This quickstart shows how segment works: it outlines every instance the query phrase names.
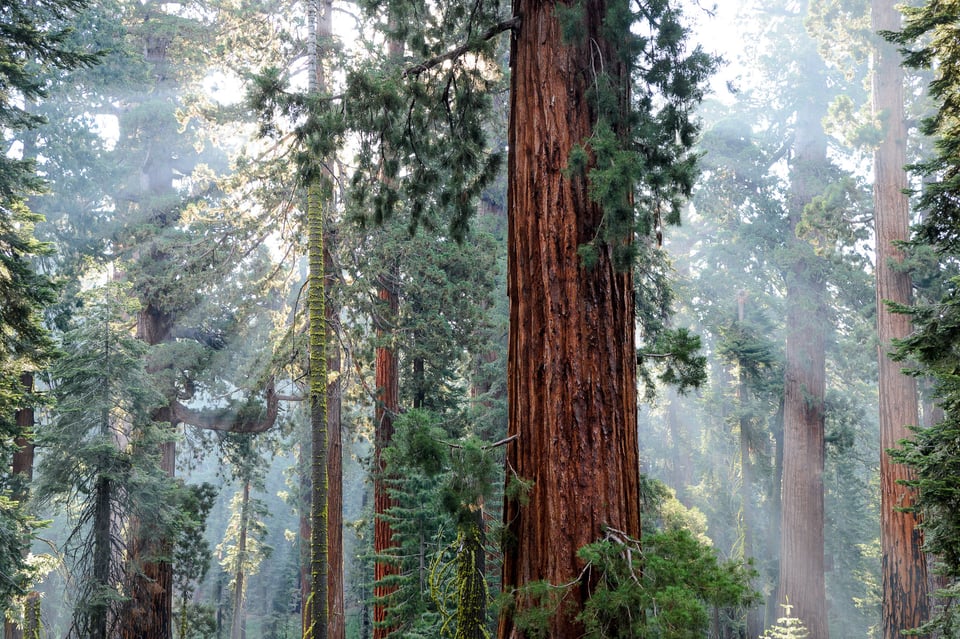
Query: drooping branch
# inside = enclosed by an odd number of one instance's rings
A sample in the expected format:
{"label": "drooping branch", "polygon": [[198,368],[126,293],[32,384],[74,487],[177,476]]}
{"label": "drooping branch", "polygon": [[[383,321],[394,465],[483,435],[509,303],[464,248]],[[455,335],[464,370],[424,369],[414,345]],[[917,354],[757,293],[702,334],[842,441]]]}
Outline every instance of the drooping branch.
{"label": "drooping branch", "polygon": [[521,23],[521,16],[514,16],[492,26],[478,38],[472,39],[461,45],[444,53],[440,54],[407,69],[403,73],[403,77],[416,76],[447,61],[455,59],[470,51],[480,43],[488,41],[505,31],[518,29]]}
{"label": "drooping branch", "polygon": [[239,410],[233,407],[211,410],[197,410],[189,408],[178,401],[172,401],[171,406],[172,416],[176,421],[209,430],[222,431],[236,433],[259,433],[267,431],[275,425],[279,410],[280,396],[276,393],[274,380],[271,376],[265,389],[266,397],[266,410],[246,404]]}

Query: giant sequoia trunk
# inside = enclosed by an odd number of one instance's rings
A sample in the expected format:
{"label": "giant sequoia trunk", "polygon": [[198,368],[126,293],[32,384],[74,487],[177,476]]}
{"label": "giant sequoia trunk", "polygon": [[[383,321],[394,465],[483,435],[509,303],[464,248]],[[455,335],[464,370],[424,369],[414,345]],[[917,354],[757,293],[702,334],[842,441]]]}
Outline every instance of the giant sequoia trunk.
{"label": "giant sequoia trunk", "polygon": [[[787,325],[784,400],[784,450],[782,484],[781,558],[779,586],[780,603],[786,602],[793,606],[793,614],[802,620],[810,632],[810,639],[826,639],[828,634],[824,571],[824,495],[823,480],[824,458],[825,337],[827,322],[825,311],[826,288],[818,258],[804,241],[791,234],[794,261],[787,271]],[[791,188],[788,205],[791,231],[796,230],[804,208],[822,189],[821,175],[827,165],[826,140],[821,123],[825,109],[812,88],[798,110],[793,159],[790,170]],[[818,78],[819,58],[811,46],[804,63],[806,78]]]}
{"label": "giant sequoia trunk", "polygon": [[[171,541],[167,536],[167,531],[161,529],[158,523],[135,517],[130,522],[128,568],[130,572],[130,591],[120,632],[121,639],[170,639],[173,635],[172,615],[173,571],[172,563],[165,559],[171,556]],[[138,318],[137,338],[152,346],[169,340],[172,327],[172,318],[152,304],[147,304],[141,311]],[[176,446],[172,441],[161,444],[161,468],[171,479],[175,473]],[[159,423],[169,423],[171,430],[178,426],[169,407],[165,407],[153,412],[152,421]]]}
{"label": "giant sequoia trunk", "polygon": [[[514,593],[518,610],[532,605],[522,590],[533,581],[545,580],[556,585],[574,584],[549,620],[549,637],[578,638],[584,631],[574,619],[589,592],[589,583],[578,583],[584,564],[575,556],[579,548],[600,538],[605,525],[637,537],[640,533],[633,283],[631,274],[614,269],[608,247],[599,248],[599,261],[591,268],[582,267],[576,249],[595,238],[604,210],[589,200],[585,181],[566,172],[572,146],[588,142],[595,122],[586,93],[595,80],[594,66],[602,63],[615,82],[627,83],[600,25],[607,6],[600,0],[584,0],[584,44],[564,45],[553,2],[516,0],[513,13],[523,20],[512,42],[508,209],[508,289],[510,300],[508,383],[509,413],[508,476],[532,483],[527,501],[507,499],[504,516],[508,527],[504,553],[503,589]],[[523,637],[511,614],[500,617],[498,633],[501,638]]]}
{"label": "giant sequoia trunk", "polygon": [[[880,114],[885,127],[883,140],[874,155],[874,189],[876,248],[876,266],[879,349],[879,383],[881,458],[882,629],[884,639],[900,637],[902,631],[917,627],[927,620],[927,570],[915,514],[899,510],[914,504],[914,490],[899,483],[912,478],[913,473],[905,466],[893,463],[886,451],[897,446],[899,441],[911,436],[907,426],[919,424],[917,387],[915,380],[901,373],[900,366],[888,357],[892,340],[906,337],[911,331],[909,316],[890,312],[883,301],[890,300],[905,305],[911,302],[911,280],[908,274],[896,270],[890,263],[902,261],[903,255],[893,242],[909,239],[909,201],[903,191],[906,187],[906,132],[903,101],[903,73],[895,46],[878,42],[873,84],[874,112]],[[900,16],[891,0],[873,0],[872,5],[872,30],[896,30],[900,28]]]}

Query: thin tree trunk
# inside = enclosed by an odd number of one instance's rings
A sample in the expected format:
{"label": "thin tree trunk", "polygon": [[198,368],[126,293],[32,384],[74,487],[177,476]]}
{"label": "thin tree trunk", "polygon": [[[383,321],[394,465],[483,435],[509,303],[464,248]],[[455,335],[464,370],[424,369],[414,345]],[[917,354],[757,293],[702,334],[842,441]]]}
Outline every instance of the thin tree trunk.
{"label": "thin tree trunk", "polygon": [[327,464],[328,488],[328,639],[345,639],[344,571],[343,546],[343,493],[341,409],[341,358],[339,342],[336,335],[336,330],[339,308],[333,291],[337,281],[335,263],[332,253],[336,244],[336,235],[332,233],[325,245],[325,275],[327,283],[326,319],[327,333],[327,366],[329,373],[327,392],[328,455]]}
{"label": "thin tree trunk", "polygon": [[234,569],[234,589],[233,612],[231,627],[230,639],[242,639],[245,613],[245,579],[244,566],[246,562],[250,491],[250,484],[248,480],[244,483],[241,502],[240,521],[240,527],[237,548],[236,561]]}
{"label": "thin tree trunk", "polygon": [[[824,571],[824,501],[823,480],[824,458],[825,334],[825,281],[818,274],[817,258],[807,244],[791,233],[791,242],[797,256],[787,272],[787,321],[784,416],[784,457],[782,495],[783,512],[779,596],[793,606],[794,615],[801,619],[810,632],[810,639],[826,639],[828,635]],[[791,232],[799,225],[804,208],[822,187],[816,176],[827,163],[826,140],[821,123],[825,110],[813,88],[798,110],[791,178],[791,191],[788,202]],[[805,74],[812,79],[819,77],[820,59],[811,46],[803,61]]]}
{"label": "thin tree trunk", "polygon": [[[781,557],[781,535],[783,515],[782,508],[783,462],[784,455],[783,436],[784,406],[784,400],[781,396],[778,410],[772,421],[772,432],[774,439],[774,449],[773,453],[774,461],[770,492],[771,497],[769,515],[771,524],[767,539],[767,543],[769,556],[775,558],[779,564]],[[772,626],[781,615],[779,584],[777,579],[773,585],[772,590],[766,600],[765,609],[764,626]]]}
{"label": "thin tree trunk", "polygon": [[[396,546],[393,530],[385,515],[396,503],[390,498],[386,485],[389,471],[385,466],[382,456],[383,451],[390,445],[394,432],[393,419],[399,412],[399,359],[392,337],[399,309],[400,264],[395,259],[388,269],[378,277],[380,308],[373,319],[380,344],[376,350],[375,373],[375,382],[378,394],[374,419],[374,551],[377,558],[374,565],[373,639],[385,639],[393,629],[387,625],[387,600],[397,587],[381,583],[386,577],[397,574],[397,566],[380,558]],[[387,43],[389,59],[402,60],[404,46],[401,41],[391,40]],[[384,158],[390,154],[390,149],[384,149]]]}
{"label": "thin tree trunk", "polygon": [[383,452],[390,444],[394,433],[393,418],[399,411],[399,364],[396,349],[383,342],[391,332],[399,307],[399,298],[397,288],[399,281],[399,268],[395,267],[391,272],[380,277],[379,298],[381,302],[380,317],[376,318],[377,331],[381,344],[376,350],[375,377],[378,395],[375,413],[374,490],[374,551],[377,558],[374,567],[374,639],[384,639],[392,630],[387,624],[387,599],[397,588],[381,583],[385,578],[397,573],[397,566],[380,558],[396,546],[393,530],[386,518],[387,511],[395,505],[395,501],[389,496],[387,488],[388,471],[382,459]]}
{"label": "thin tree trunk", "polygon": [[[14,478],[14,492],[12,496],[14,500],[23,503],[29,496],[29,487],[33,477],[33,469],[35,448],[32,435],[35,421],[35,412],[32,406],[19,409],[15,413],[16,430],[18,434],[15,440],[15,450],[12,457],[12,474]],[[4,639],[23,639],[24,634],[23,629],[19,624],[10,619],[5,619],[4,628]],[[34,378],[32,372],[24,372],[20,378],[20,382],[26,396],[32,394]],[[29,606],[30,596],[37,593],[28,593],[25,605]],[[26,555],[29,551],[29,547],[24,547],[21,554]],[[28,610],[25,606],[24,613],[28,615]]]}
{"label": "thin tree trunk", "polygon": [[[749,396],[745,369],[741,365],[738,373],[737,388],[737,395],[739,406],[739,438],[741,462],[741,500],[743,535],[743,558],[745,565],[755,554],[753,538],[755,527],[753,512],[754,508],[753,491],[753,467],[751,458],[752,446],[752,430],[750,416],[747,412]],[[746,612],[746,622],[747,638],[759,637],[763,630],[763,615],[756,606]],[[738,324],[744,326],[747,295],[745,291],[740,291],[738,298]]]}
{"label": "thin tree trunk", "polygon": [[[573,584],[548,622],[548,637],[579,638],[584,629],[575,619],[591,587],[579,581],[584,565],[576,556],[578,549],[601,538],[605,526],[639,538],[640,528],[633,282],[631,273],[614,269],[610,246],[598,247],[598,262],[591,268],[582,267],[577,248],[593,240],[603,217],[603,208],[589,200],[585,179],[567,177],[571,148],[590,139],[594,124],[587,95],[594,82],[593,66],[598,58],[606,61],[604,71],[626,92],[627,75],[604,36],[601,24],[606,5],[598,0],[584,0],[584,45],[565,45],[553,2],[516,0],[513,13],[524,18],[512,41],[508,185],[508,289],[510,301],[508,376],[508,435],[515,438],[507,446],[508,483],[517,478],[532,483],[525,505],[513,498],[505,501],[506,542],[503,563],[503,590],[513,594],[518,612],[535,604],[522,591],[534,581],[545,580],[555,585]],[[514,624],[515,615],[502,614],[497,635],[502,639],[519,639],[525,632]]]}
{"label": "thin tree trunk", "polygon": [[[903,74],[896,46],[878,40],[873,81],[874,111],[884,124],[884,137],[874,154],[874,194],[876,237],[876,263],[879,354],[880,445],[882,585],[882,639],[893,639],[926,621],[928,614],[926,561],[916,515],[901,511],[915,502],[915,491],[899,482],[913,478],[913,473],[905,466],[893,463],[886,451],[897,446],[900,440],[911,437],[908,427],[919,423],[916,381],[900,372],[900,365],[890,360],[891,340],[906,337],[911,331],[910,318],[905,315],[890,312],[884,304],[887,299],[907,306],[912,300],[910,275],[896,271],[891,262],[902,262],[903,254],[893,243],[909,239],[909,203],[906,194],[906,130],[903,102]],[[900,17],[892,0],[872,0],[872,31],[900,29]]]}

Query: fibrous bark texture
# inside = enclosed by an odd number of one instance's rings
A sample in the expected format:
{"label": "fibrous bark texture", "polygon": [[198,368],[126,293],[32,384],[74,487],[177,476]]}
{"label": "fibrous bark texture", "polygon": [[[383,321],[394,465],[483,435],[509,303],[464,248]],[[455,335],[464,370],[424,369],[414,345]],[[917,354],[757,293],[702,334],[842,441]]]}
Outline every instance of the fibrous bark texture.
{"label": "fibrous bark texture", "polygon": [[[396,545],[392,528],[386,517],[388,510],[396,504],[387,491],[387,470],[382,458],[383,450],[390,445],[394,433],[393,418],[399,411],[399,366],[398,355],[394,347],[388,343],[384,343],[376,350],[375,377],[378,395],[375,413],[374,488],[374,508],[375,512],[374,549],[376,556],[381,557]],[[384,602],[397,587],[381,583],[383,579],[398,572],[396,566],[388,561],[378,560],[374,568],[374,639],[385,639],[392,629],[387,626],[387,607]],[[399,310],[399,297],[397,288],[399,281],[399,267],[383,275],[380,279],[379,297],[381,302],[381,316],[376,319],[378,336],[382,340],[386,340],[392,329],[392,324]]]}
{"label": "fibrous bark texture", "polygon": [[[911,331],[909,316],[890,312],[885,306],[885,299],[906,305],[911,303],[911,280],[907,273],[897,271],[892,263],[902,261],[904,255],[893,243],[909,239],[909,203],[906,194],[906,131],[903,102],[903,74],[896,46],[879,42],[876,54],[873,88],[874,109],[884,124],[884,138],[874,154],[874,192],[876,243],[876,265],[879,350],[879,390],[881,454],[880,474],[881,482],[882,616],[883,639],[901,637],[901,631],[917,627],[927,620],[927,570],[917,518],[913,513],[899,511],[914,504],[914,490],[899,483],[912,478],[913,473],[905,466],[893,463],[886,451],[898,447],[898,442],[911,436],[908,426],[919,424],[917,387],[915,380],[902,374],[900,365],[890,360],[891,340],[908,336]],[[900,16],[891,0],[873,0],[872,5],[872,30],[896,30],[900,28]]]}
{"label": "fibrous bark texture", "polygon": [[[574,583],[549,622],[550,637],[579,637],[583,631],[574,619],[589,591],[589,583],[577,583],[584,566],[576,556],[577,549],[600,538],[606,525],[638,538],[640,533],[633,282],[631,274],[613,269],[609,247],[600,247],[598,262],[591,268],[582,267],[576,249],[594,239],[604,211],[588,198],[586,180],[566,173],[571,147],[587,143],[595,123],[587,93],[600,66],[616,80],[626,80],[599,25],[607,9],[603,1],[587,0],[582,5],[586,33],[582,44],[564,45],[553,2],[516,0],[513,14],[522,16],[522,24],[514,35],[511,66],[511,117],[509,131],[508,241],[510,314],[508,378],[509,435],[517,437],[508,444],[507,462],[508,482],[514,477],[533,482],[528,502],[508,498],[504,516],[508,529],[504,553],[503,588],[514,593],[519,610],[531,604],[522,591],[529,583],[544,580],[558,586]],[[511,614],[503,614],[497,631],[500,638],[524,637]]]}

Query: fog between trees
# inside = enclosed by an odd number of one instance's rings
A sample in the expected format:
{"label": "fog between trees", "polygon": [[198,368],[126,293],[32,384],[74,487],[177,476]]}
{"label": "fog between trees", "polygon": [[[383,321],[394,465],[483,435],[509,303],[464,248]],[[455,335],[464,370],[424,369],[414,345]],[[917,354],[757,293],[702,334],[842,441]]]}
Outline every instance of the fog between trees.
{"label": "fog between trees", "polygon": [[[371,2],[40,0],[0,9],[1,113],[8,148],[0,167],[0,286],[3,290],[0,416],[8,465],[0,515],[0,577],[8,638],[553,637],[893,637],[926,623],[919,636],[955,637],[950,602],[957,585],[953,419],[954,166],[952,30],[960,14],[935,2],[900,15],[889,1],[730,2],[719,7],[665,2]],[[898,46],[916,50],[906,71]]]}

